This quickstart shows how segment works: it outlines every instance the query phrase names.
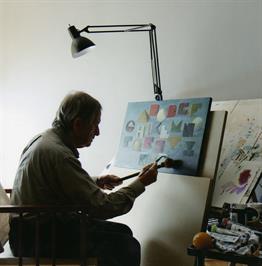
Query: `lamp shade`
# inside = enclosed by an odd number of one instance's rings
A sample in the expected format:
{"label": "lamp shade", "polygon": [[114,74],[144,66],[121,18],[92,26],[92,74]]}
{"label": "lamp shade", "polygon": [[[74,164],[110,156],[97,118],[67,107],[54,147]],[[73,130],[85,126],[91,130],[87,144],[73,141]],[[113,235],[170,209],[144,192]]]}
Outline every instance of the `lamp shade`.
{"label": "lamp shade", "polygon": [[80,33],[81,31],[78,30],[74,27],[76,26],[70,26],[68,29],[69,32],[72,39],[71,52],[73,57],[75,58],[80,56],[86,53],[88,49],[89,48],[95,46],[95,45],[92,41],[87,38],[81,36]]}
{"label": "lamp shade", "polygon": [[80,36],[76,38],[75,38],[72,40],[71,51],[73,57],[75,58],[80,56],[86,53],[88,49],[89,48],[95,46],[95,44],[90,40],[84,37]]}

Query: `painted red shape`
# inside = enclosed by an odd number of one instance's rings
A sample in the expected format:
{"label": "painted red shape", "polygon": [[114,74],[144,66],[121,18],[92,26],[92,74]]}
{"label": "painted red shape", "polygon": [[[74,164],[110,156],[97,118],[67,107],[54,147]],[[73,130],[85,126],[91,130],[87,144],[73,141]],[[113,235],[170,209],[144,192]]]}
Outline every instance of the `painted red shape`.
{"label": "painted red shape", "polygon": [[170,105],[168,108],[167,117],[174,117],[176,114],[176,105]]}
{"label": "painted red shape", "polygon": [[149,115],[152,116],[156,116],[159,110],[159,107],[161,107],[157,104],[152,104],[150,108],[150,110]]}
{"label": "painted red shape", "polygon": [[248,182],[248,180],[251,176],[251,170],[247,169],[243,171],[242,171],[239,176],[239,184],[242,185]]}

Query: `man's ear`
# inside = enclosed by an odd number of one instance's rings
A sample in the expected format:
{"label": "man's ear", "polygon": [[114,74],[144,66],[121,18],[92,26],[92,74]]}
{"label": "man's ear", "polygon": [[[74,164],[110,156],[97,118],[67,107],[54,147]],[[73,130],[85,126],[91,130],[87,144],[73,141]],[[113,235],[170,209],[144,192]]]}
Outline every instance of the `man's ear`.
{"label": "man's ear", "polygon": [[78,136],[79,134],[79,132],[81,132],[83,124],[83,122],[81,118],[78,117],[74,119],[72,125],[72,129],[74,134]]}

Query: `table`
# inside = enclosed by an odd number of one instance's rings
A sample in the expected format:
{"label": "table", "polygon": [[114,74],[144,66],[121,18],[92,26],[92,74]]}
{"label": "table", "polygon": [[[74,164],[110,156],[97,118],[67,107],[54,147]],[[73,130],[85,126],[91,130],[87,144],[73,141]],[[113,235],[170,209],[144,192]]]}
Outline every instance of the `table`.
{"label": "table", "polygon": [[243,255],[224,253],[214,249],[199,250],[197,249],[192,246],[191,246],[187,248],[187,254],[191,256],[195,256],[196,258],[195,266],[204,266],[205,264],[204,262],[206,257],[207,258],[219,260],[226,261],[230,262],[230,266],[235,266],[237,262],[238,263],[245,264],[249,266],[262,266],[262,257],[258,257],[249,255]]}

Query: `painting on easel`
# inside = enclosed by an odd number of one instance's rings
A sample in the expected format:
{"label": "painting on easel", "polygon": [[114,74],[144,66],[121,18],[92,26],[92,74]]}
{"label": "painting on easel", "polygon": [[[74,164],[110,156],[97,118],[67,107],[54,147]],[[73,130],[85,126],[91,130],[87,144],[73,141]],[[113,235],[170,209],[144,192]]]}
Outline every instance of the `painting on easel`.
{"label": "painting on easel", "polygon": [[223,102],[214,102],[211,109],[215,111],[218,110],[224,110],[228,111],[228,116],[222,148],[218,172],[216,177],[215,186],[212,202],[212,206],[218,207],[222,207],[224,202],[233,203],[246,203],[249,199],[252,192],[255,189],[262,171],[262,99],[258,99],[254,100],[227,101]]}
{"label": "painting on easel", "polygon": [[169,169],[165,168],[158,170],[167,173],[172,173],[190,175],[196,175],[197,173],[205,129],[212,98],[193,98],[191,99],[170,100],[155,102],[157,101],[143,102],[129,102],[126,114],[119,147],[114,164],[115,166],[124,168],[139,169],[145,165],[154,161],[161,155],[165,155],[173,159],[183,161],[183,166],[177,169]]}
{"label": "painting on easel", "polygon": [[260,165],[256,162],[245,161],[240,164],[240,163],[236,161],[232,161],[226,168],[223,174],[216,185],[213,197],[215,200],[215,206],[222,207],[225,202],[230,203],[245,203],[247,202],[251,192],[256,184],[260,176],[262,168],[261,169]]}

